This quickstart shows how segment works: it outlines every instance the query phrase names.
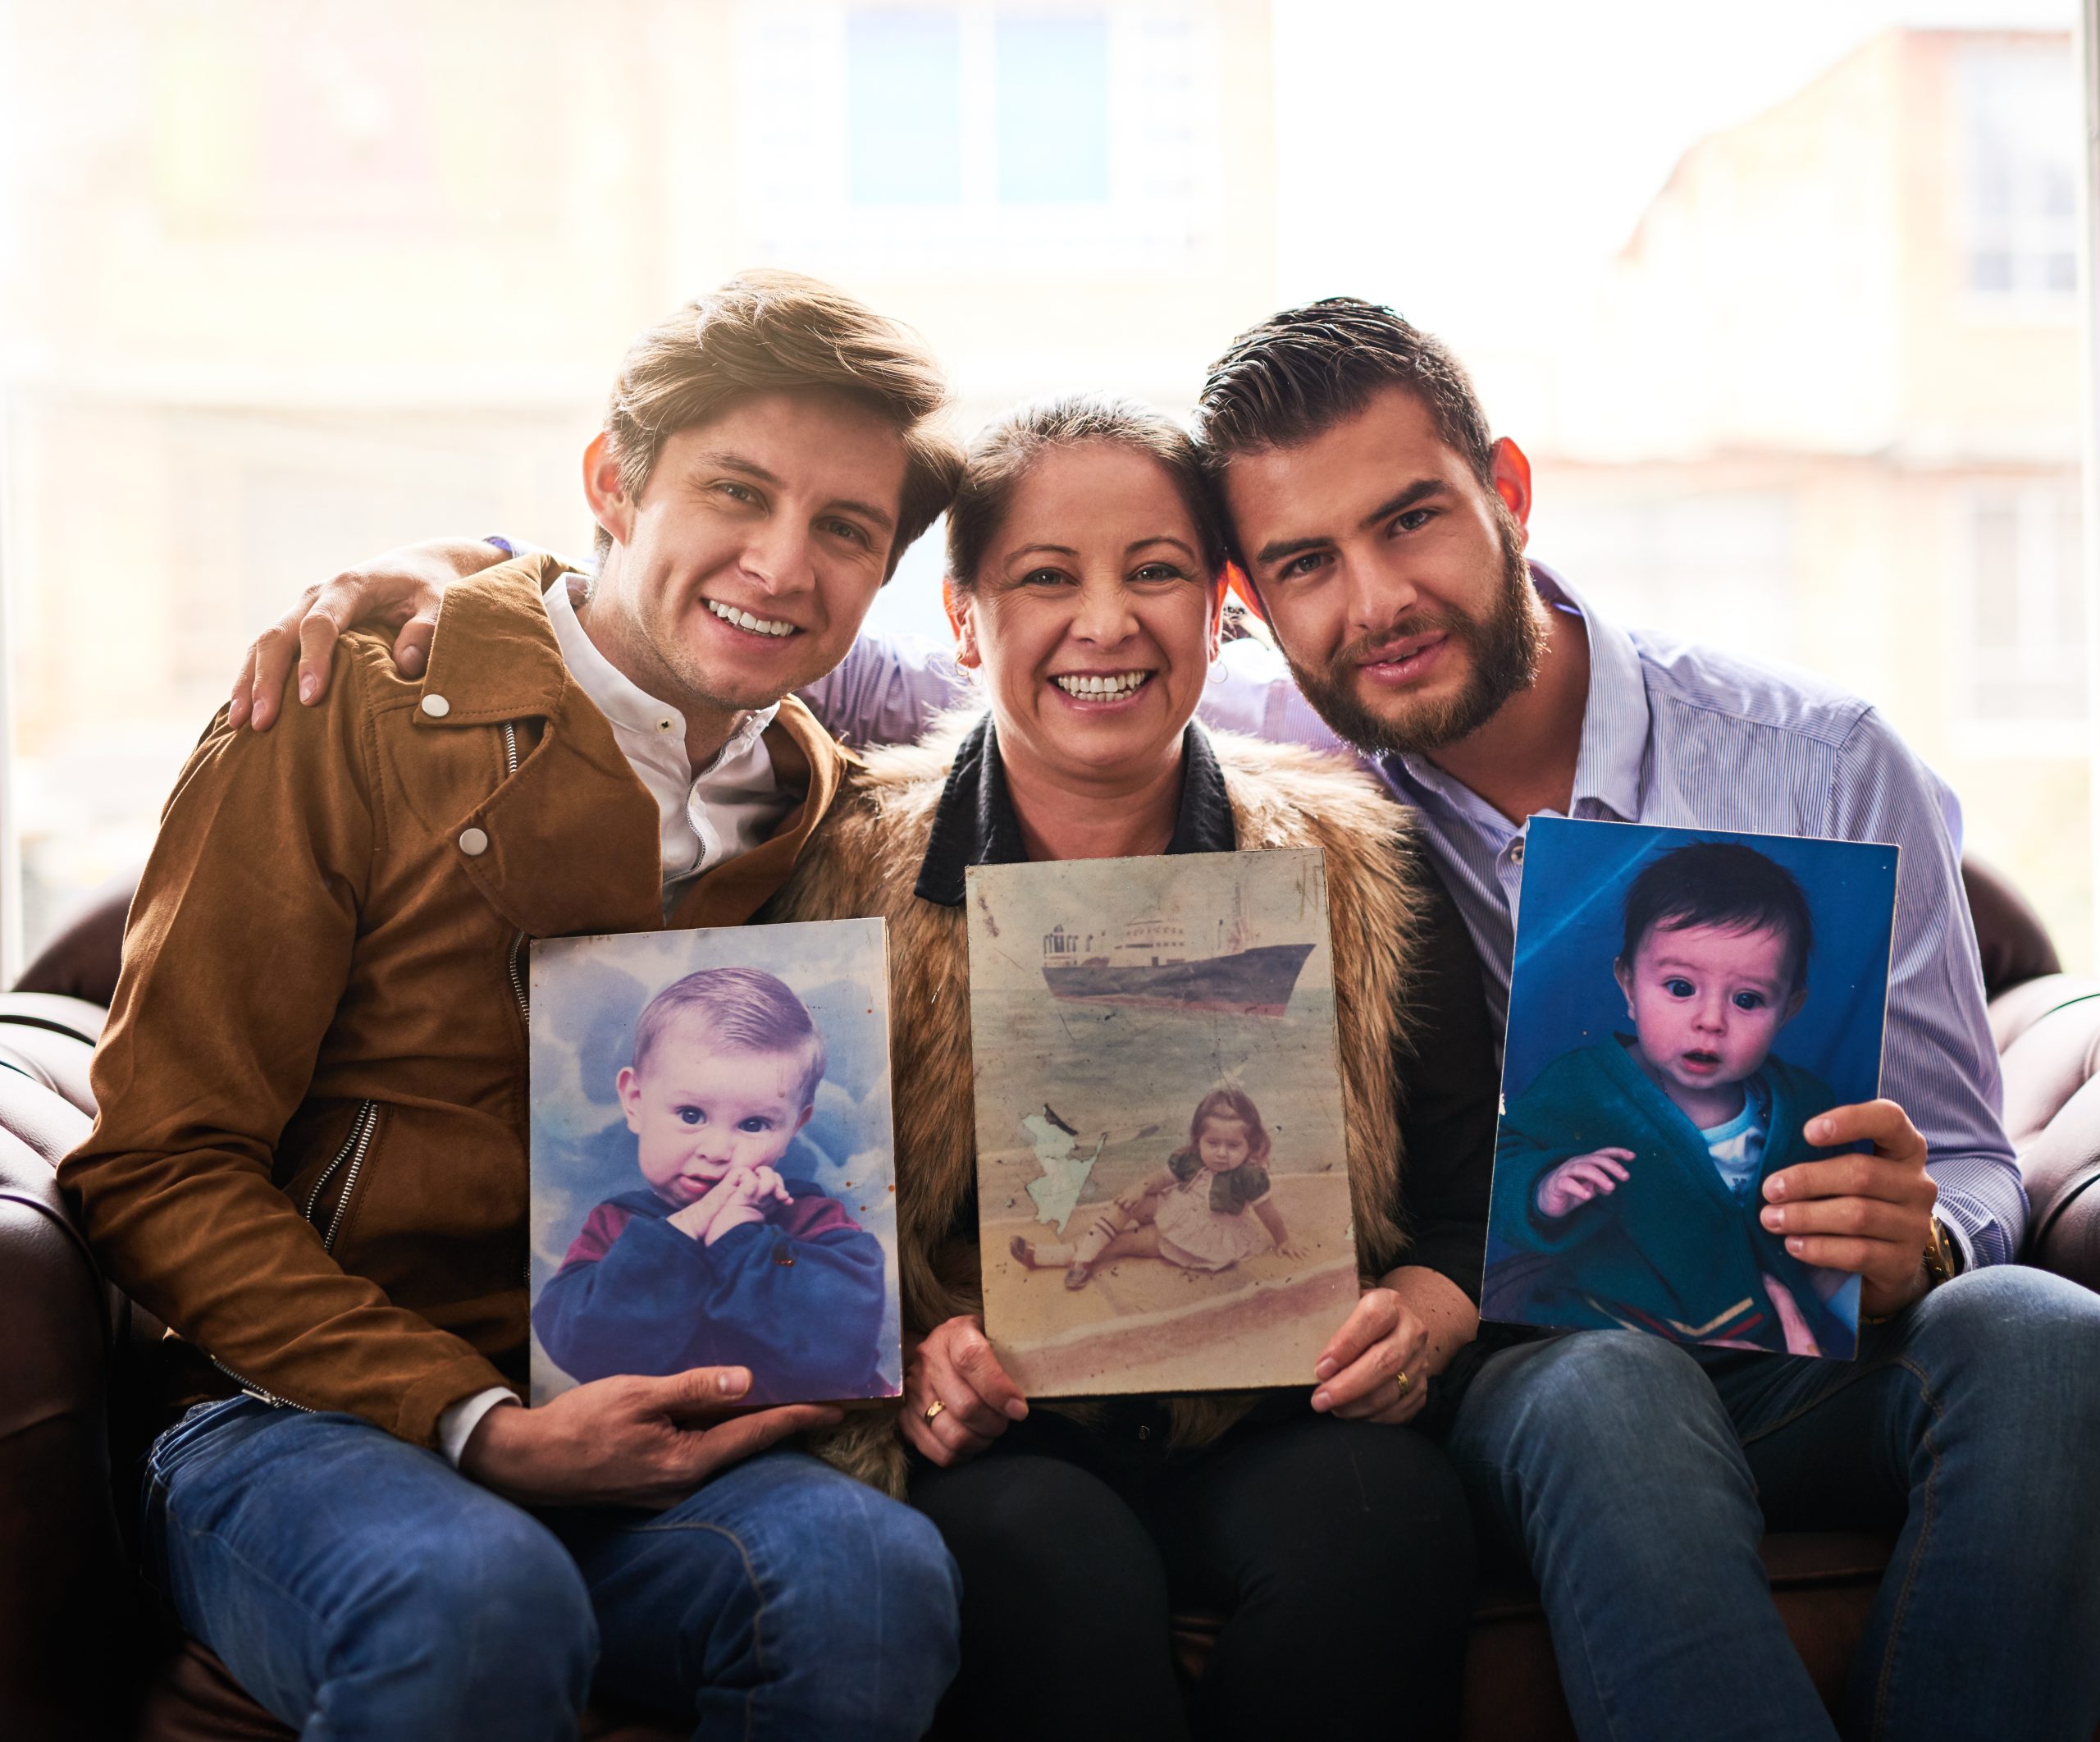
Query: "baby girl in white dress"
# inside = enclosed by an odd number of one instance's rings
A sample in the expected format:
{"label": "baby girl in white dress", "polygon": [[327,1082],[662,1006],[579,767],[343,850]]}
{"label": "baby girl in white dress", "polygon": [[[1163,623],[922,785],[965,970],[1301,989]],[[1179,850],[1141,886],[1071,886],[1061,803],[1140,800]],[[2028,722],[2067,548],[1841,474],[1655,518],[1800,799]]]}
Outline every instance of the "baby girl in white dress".
{"label": "baby girl in white dress", "polygon": [[1203,1097],[1190,1122],[1189,1144],[1171,1156],[1166,1166],[1123,1192],[1080,1239],[1071,1245],[1031,1242],[1017,1235],[1010,1245],[1014,1255],[1032,1268],[1065,1267],[1067,1288],[1084,1287],[1098,1263],[1124,1256],[1157,1256],[1189,1269],[1217,1273],[1271,1246],[1287,1259],[1302,1256],[1304,1249],[1290,1241],[1272,1198],[1267,1166],[1272,1145],[1258,1110],[1244,1090],[1221,1086]]}

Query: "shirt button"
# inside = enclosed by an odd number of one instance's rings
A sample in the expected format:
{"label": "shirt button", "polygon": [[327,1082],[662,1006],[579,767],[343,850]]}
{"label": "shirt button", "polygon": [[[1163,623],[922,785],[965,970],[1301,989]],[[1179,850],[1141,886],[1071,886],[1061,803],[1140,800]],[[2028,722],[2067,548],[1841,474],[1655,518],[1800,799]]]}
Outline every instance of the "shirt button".
{"label": "shirt button", "polygon": [[422,711],[427,716],[436,719],[441,719],[449,715],[450,705],[447,698],[440,694],[431,693],[422,696],[420,704]]}
{"label": "shirt button", "polygon": [[669,732],[673,729],[674,723],[672,720],[660,720],[657,723],[658,729],[661,732]]}
{"label": "shirt button", "polygon": [[1509,856],[1513,863],[1521,864],[1524,859],[1525,843],[1520,839],[1513,842],[1509,849]]}
{"label": "shirt button", "polygon": [[478,857],[486,852],[490,844],[489,835],[479,827],[469,827],[462,832],[458,839],[458,845],[462,852],[470,857]]}

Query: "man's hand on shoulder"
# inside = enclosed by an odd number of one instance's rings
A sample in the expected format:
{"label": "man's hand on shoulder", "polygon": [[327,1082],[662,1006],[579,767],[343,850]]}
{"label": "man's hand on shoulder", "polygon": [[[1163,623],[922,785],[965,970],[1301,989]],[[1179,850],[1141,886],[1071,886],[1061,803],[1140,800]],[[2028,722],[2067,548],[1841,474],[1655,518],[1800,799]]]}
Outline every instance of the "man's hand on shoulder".
{"label": "man's hand on shoulder", "polygon": [[834,1424],[842,1418],[836,1408],[810,1405],[788,1406],[728,1415],[751,1386],[751,1374],[743,1368],[698,1368],[663,1378],[623,1377],[582,1384],[537,1408],[500,1406],[485,1414],[460,1454],[461,1471],[486,1487],[524,1505],[613,1505],[661,1509],[673,1505],[724,1468],[764,1450],[791,1433]]}
{"label": "man's hand on shoulder", "polygon": [[348,568],[323,583],[308,587],[286,615],[262,632],[244,655],[230,697],[229,724],[267,732],[281,712],[285,688],[296,661],[301,702],[316,704],[326,695],[333,644],[345,630],[359,624],[394,631],[393,658],[404,674],[414,678],[424,669],[442,593],[451,584],[504,560],[502,551],[482,541],[454,538],[404,546]]}
{"label": "man's hand on shoulder", "polygon": [[1920,1296],[1928,1287],[1922,1255],[1931,1241],[1937,1187],[1927,1169],[1927,1145],[1902,1108],[1888,1100],[1835,1108],[1806,1122],[1807,1141],[1824,1148],[1870,1141],[1873,1151],[1800,1164],[1774,1174],[1765,1182],[1762,1225],[1783,1237],[1789,1253],[1806,1263],[1858,1273],[1861,1278],[1860,1310],[1878,1318],[1897,1311]]}

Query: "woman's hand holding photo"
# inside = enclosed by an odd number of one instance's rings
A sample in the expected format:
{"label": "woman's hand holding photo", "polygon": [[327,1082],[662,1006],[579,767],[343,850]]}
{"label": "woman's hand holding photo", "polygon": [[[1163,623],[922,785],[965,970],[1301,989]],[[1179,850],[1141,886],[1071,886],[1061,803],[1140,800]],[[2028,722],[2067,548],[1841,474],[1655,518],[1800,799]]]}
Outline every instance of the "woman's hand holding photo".
{"label": "woman's hand holding photo", "polygon": [[1428,1328],[1422,1319],[1393,1289],[1381,1287],[1366,1291],[1339,1331],[1324,1348],[1314,1368],[1317,1387],[1311,1400],[1313,1410],[1344,1419],[1399,1425],[1418,1414],[1427,1400]]}
{"label": "woman's hand holding photo", "polygon": [[977,1316],[964,1315],[950,1319],[934,1328],[907,1356],[898,1429],[908,1444],[938,1466],[949,1467],[987,1449],[1011,1423],[1025,1419],[1029,1408],[1021,1392],[1003,1370]]}

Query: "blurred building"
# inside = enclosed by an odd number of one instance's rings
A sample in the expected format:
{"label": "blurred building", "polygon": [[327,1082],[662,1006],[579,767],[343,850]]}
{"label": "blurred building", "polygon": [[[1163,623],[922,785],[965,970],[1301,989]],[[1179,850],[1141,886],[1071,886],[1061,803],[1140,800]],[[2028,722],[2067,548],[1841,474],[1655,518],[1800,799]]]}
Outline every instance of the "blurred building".
{"label": "blurred building", "polygon": [[1971,848],[2009,868],[2043,908],[2069,959],[2089,958],[2092,880],[2079,478],[2078,92],[2067,34],[1894,29],[1878,35],[1766,114],[1705,139],[1686,153],[1624,248],[1600,306],[1573,321],[1559,341],[1555,410],[1540,452],[1536,550],[1562,564],[1621,616],[1823,671],[1878,702],[1961,796]]}
{"label": "blurred building", "polygon": [[[220,700],[244,638],[309,582],[404,538],[504,530],[573,549],[589,537],[576,473],[617,358],[633,331],[743,265],[788,264],[842,283],[925,331],[956,378],[963,428],[1018,396],[1071,386],[1116,388],[1181,408],[1222,340],[1276,304],[1278,217],[1316,176],[1348,178],[1364,224],[1407,229],[1406,174],[1348,146],[1381,119],[1302,115],[1297,186],[1279,185],[1274,42],[1284,16],[1257,0],[116,0],[71,7],[0,3],[9,162],[0,205],[5,510],[0,534],[14,633],[16,786],[32,940],[71,895],[138,862],[180,759]],[[1889,30],[1764,113],[1687,151],[1592,299],[1587,274],[1535,269],[1522,331],[1454,327],[1499,419],[1538,461],[1536,545],[1621,615],[1822,670],[1876,700],[1961,793],[1972,840],[2038,897],[2073,960],[2091,950],[2078,501],[2077,91],[2067,38],[2050,33]],[[921,543],[870,620],[938,631],[934,548]],[[1487,259],[1482,231],[1433,242]]]}
{"label": "blurred building", "polygon": [[[578,466],[619,354],[636,329],[744,265],[783,263],[838,281],[926,331],[957,377],[964,427],[1023,392],[1106,386],[1184,405],[1217,343],[1273,305],[1276,188],[1267,0],[840,4],[788,0],[313,0],[290,7],[267,0],[107,0],[95,7],[16,7],[6,14],[11,164],[7,191],[4,560],[12,599],[20,764],[16,784],[30,944],[71,894],[139,861],[181,758],[221,700],[245,638],[309,583],[355,558],[430,533],[510,530],[560,546],[587,543]],[[883,600],[892,618],[938,625],[926,547]]]}

